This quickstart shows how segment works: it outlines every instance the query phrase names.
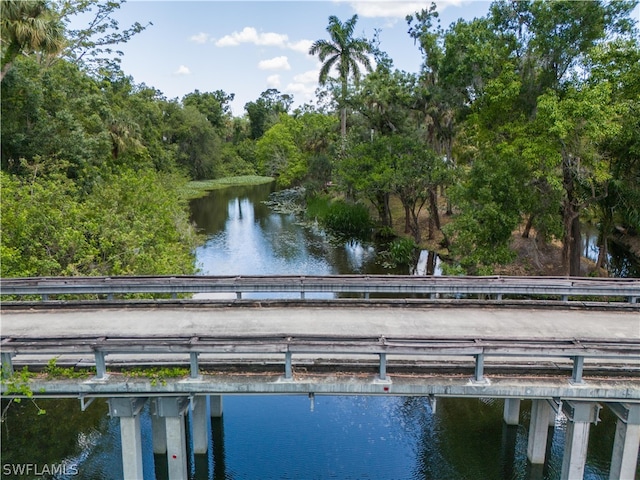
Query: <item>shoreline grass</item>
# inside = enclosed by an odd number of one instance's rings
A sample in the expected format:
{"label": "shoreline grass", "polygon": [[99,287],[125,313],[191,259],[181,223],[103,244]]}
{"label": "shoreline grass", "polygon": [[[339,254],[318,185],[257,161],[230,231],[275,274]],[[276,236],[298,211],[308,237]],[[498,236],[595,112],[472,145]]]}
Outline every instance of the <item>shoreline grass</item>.
{"label": "shoreline grass", "polygon": [[199,181],[191,181],[186,184],[180,189],[180,193],[185,199],[189,200],[205,196],[209,191],[217,189],[226,188],[231,186],[252,185],[256,185],[273,182],[275,178],[255,175],[244,175],[246,176],[226,177],[215,179]]}

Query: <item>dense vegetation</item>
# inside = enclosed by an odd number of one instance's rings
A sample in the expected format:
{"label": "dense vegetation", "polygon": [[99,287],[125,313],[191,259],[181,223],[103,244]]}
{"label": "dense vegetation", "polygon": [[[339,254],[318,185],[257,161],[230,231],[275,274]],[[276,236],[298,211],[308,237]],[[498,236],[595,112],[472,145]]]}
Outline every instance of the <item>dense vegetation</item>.
{"label": "dense vegetation", "polygon": [[[179,99],[169,99],[151,86],[135,84],[120,68],[112,48],[148,27],[138,24],[116,31],[111,16],[122,2],[82,1],[7,0],[2,2],[2,276],[36,275],[188,273],[194,268],[190,254],[194,239],[179,190],[189,180],[206,180],[235,175],[273,175],[281,187],[304,185],[308,194],[340,197],[331,216],[339,223],[348,203],[360,203],[376,214],[379,227],[386,233],[394,223],[392,202],[402,204],[405,231],[416,243],[436,239],[466,273],[483,273],[514,258],[511,242],[515,230],[541,244],[561,241],[566,274],[580,275],[580,221],[588,219],[600,227],[601,262],[606,261],[606,237],[616,230],[640,234],[640,49],[636,26],[630,16],[636,1],[544,2],[539,1],[493,2],[486,17],[458,21],[445,29],[438,26],[435,6],[407,17],[408,31],[423,55],[422,70],[414,73],[397,70],[377,39],[354,38],[357,16],[343,22],[331,16],[327,28],[328,38],[316,41],[310,50],[322,63],[318,106],[305,105],[292,111],[293,97],[270,88],[245,106],[246,115],[234,118],[228,109],[233,93],[195,91]],[[85,30],[69,30],[69,18],[89,11],[101,20]]]}

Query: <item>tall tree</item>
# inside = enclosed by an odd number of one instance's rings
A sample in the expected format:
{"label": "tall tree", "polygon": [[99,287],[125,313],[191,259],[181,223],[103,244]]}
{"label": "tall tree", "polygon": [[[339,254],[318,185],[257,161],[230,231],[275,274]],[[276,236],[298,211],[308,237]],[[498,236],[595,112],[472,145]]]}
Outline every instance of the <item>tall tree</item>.
{"label": "tall tree", "polygon": [[64,30],[62,23],[55,18],[46,1],[42,0],[3,0],[1,4],[1,43],[2,69],[0,75],[0,81],[3,80],[18,55],[37,52],[45,54],[56,54],[62,51],[65,45]]}
{"label": "tall tree", "polygon": [[119,70],[119,61],[124,52],[113,49],[118,45],[128,42],[132,37],[146,29],[151,23],[143,25],[138,22],[133,23],[129,28],[121,29],[118,21],[114,18],[117,11],[127,0],[58,0],[58,16],[67,27],[71,24],[72,18],[76,16],[83,20],[88,19],[86,28],[78,29],[67,29],[68,44],[63,56],[71,62],[81,66],[86,70],[95,74],[103,73],[106,71],[115,72]]}
{"label": "tall tree", "polygon": [[367,54],[372,53],[372,45],[364,38],[354,38],[353,34],[358,17],[356,14],[343,23],[336,16],[330,16],[327,31],[330,36],[330,40],[321,39],[314,42],[309,51],[309,55],[317,55],[323,64],[320,71],[319,78],[320,85],[326,85],[331,71],[335,66],[338,71],[339,80],[341,85],[339,106],[341,110],[341,131],[343,140],[346,136],[346,126],[347,108],[346,104],[349,78],[352,76],[356,85],[358,84],[360,75],[360,63],[368,71],[372,70],[371,63]]}
{"label": "tall tree", "polygon": [[258,99],[254,102],[249,102],[244,106],[249,118],[251,138],[255,140],[259,139],[266,131],[278,121],[280,114],[288,112],[293,102],[293,97],[287,94],[283,94],[276,89],[271,88],[263,91]]}

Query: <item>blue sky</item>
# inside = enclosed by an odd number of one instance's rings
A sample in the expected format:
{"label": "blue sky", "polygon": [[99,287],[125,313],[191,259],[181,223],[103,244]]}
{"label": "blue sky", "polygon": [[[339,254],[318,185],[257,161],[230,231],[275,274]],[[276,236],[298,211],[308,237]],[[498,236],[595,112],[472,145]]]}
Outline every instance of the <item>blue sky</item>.
{"label": "blue sky", "polygon": [[[295,104],[314,103],[319,67],[318,59],[307,55],[310,44],[319,38],[329,38],[326,29],[329,15],[334,15],[344,22],[354,14],[359,14],[356,35],[372,38],[376,29],[380,29],[381,48],[391,56],[397,68],[411,72],[419,72],[421,57],[419,50],[407,33],[405,15],[429,6],[431,1],[415,2],[367,0],[353,1],[344,0],[252,1],[237,0],[231,1],[202,0],[198,1],[130,0],[118,11],[116,18],[124,28],[136,21],[154,24],[119,48],[125,53],[121,68],[137,82],[160,89],[169,98],[180,98],[196,89],[202,92],[220,90],[236,94],[232,106],[234,115],[243,115],[246,102],[257,100],[262,91],[272,87],[294,96]],[[470,19],[487,14],[490,1],[438,0],[437,4],[442,26],[446,27],[458,18]]]}

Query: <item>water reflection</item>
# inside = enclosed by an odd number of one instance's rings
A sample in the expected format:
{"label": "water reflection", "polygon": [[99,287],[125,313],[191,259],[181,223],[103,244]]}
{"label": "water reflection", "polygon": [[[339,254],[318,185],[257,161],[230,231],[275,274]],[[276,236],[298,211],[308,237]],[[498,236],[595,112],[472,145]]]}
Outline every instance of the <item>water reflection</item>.
{"label": "water reflection", "polygon": [[417,266],[408,271],[406,267],[393,270],[386,268],[376,262],[376,247],[372,242],[350,241],[337,242],[316,225],[301,226],[296,215],[272,212],[264,203],[274,189],[273,185],[266,184],[253,187],[232,188],[212,191],[209,196],[194,200],[190,203],[192,220],[207,237],[207,241],[196,250],[196,261],[201,273],[209,275],[303,275],[354,274],[397,274],[440,275],[440,259],[432,252],[422,251]]}
{"label": "water reflection", "polygon": [[416,265],[412,272],[413,275],[423,276],[426,275],[435,275],[437,276],[442,275],[441,260],[435,252],[426,250],[422,250],[420,254]]}

